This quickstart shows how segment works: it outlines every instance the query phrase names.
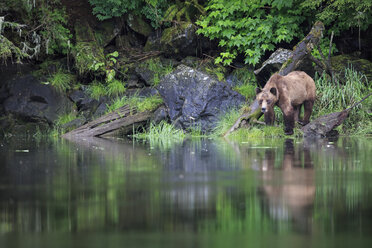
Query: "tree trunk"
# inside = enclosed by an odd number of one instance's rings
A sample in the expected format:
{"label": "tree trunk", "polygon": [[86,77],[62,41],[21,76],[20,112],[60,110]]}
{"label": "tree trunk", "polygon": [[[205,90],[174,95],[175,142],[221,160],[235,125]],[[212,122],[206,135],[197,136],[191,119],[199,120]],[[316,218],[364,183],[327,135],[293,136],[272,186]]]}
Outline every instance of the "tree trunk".
{"label": "tree trunk", "polygon": [[111,113],[105,115],[78,128],[71,131],[67,133],[62,136],[63,138],[84,137],[96,137],[104,135],[118,130],[124,128],[132,128],[133,125],[137,126],[146,123],[151,117],[154,111],[146,111],[138,113],[132,108],[126,105]]}

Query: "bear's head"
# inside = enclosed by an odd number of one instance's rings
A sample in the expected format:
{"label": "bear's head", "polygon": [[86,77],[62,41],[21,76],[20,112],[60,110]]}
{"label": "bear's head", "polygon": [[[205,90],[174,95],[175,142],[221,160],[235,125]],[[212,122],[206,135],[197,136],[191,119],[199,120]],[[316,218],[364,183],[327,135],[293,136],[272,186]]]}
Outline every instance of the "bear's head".
{"label": "bear's head", "polygon": [[272,87],[269,89],[264,88],[262,91],[260,88],[256,88],[256,98],[261,108],[262,113],[266,113],[268,111],[273,109],[279,98],[277,89],[274,87]]}

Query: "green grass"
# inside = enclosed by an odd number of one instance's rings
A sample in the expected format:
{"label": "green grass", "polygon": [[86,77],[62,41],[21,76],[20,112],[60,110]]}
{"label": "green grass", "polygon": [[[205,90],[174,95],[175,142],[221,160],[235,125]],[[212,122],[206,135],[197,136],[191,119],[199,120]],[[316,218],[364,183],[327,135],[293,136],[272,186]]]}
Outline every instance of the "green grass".
{"label": "green grass", "polygon": [[98,82],[95,82],[89,86],[89,92],[91,97],[98,100],[101,97],[106,95],[107,93],[106,89],[105,88],[102,84]]}
{"label": "green grass", "polygon": [[167,150],[174,146],[175,143],[181,142],[185,139],[186,135],[182,130],[176,129],[173,125],[163,121],[156,125],[151,123],[149,128],[145,132],[141,133],[135,133],[132,137],[136,140],[148,141],[152,147],[157,147],[163,150]]}
{"label": "green grass", "polygon": [[124,106],[125,105],[129,105],[131,109],[135,109],[139,112],[150,111],[155,110],[159,105],[163,103],[163,101],[161,97],[157,95],[156,95],[144,98],[136,96],[129,97],[125,96],[116,98],[112,104],[107,105],[107,109],[106,113],[109,113],[118,109]]}
{"label": "green grass", "polygon": [[112,96],[117,96],[124,93],[126,90],[124,83],[118,80],[113,80],[109,83],[108,83],[106,87],[107,91],[107,95]]}
{"label": "green grass", "polygon": [[257,86],[255,84],[251,83],[247,83],[240,86],[235,87],[234,90],[241,94],[242,95],[247,99],[254,99],[255,95],[256,95],[256,91],[255,90]]}
{"label": "green grass", "polygon": [[61,70],[60,70],[48,78],[49,83],[59,91],[62,92],[64,92],[70,89],[74,83],[75,82],[75,78],[73,75],[66,73]]}
{"label": "green grass", "polygon": [[163,121],[156,125],[152,123],[151,123],[149,128],[148,129],[148,130],[143,133],[138,133],[132,136],[138,139],[150,139],[148,140],[154,139],[152,140],[159,139],[183,139],[185,138],[185,134],[182,130],[178,129],[176,129],[173,125],[168,123],[164,121]]}
{"label": "green grass", "polygon": [[[320,77],[317,77],[315,81],[317,89],[317,98],[314,105],[313,114],[313,119],[329,113],[341,111],[352,105],[360,100],[372,90],[369,86],[367,78],[362,74],[356,71],[351,67],[345,69],[345,75],[344,82],[333,82],[325,74]],[[372,97],[369,98],[359,105],[351,110],[348,117],[338,129],[342,135],[355,135],[372,134],[372,116],[367,112],[371,110],[372,102]]]}
{"label": "green grass", "polygon": [[153,72],[153,86],[155,86],[159,84],[161,78],[166,75],[172,72],[174,68],[172,63],[167,63],[169,64],[164,63],[163,64],[159,58],[153,58],[146,60],[146,61],[144,65]]}
{"label": "green grass", "polygon": [[67,113],[59,116],[57,120],[54,125],[53,129],[49,132],[49,135],[53,137],[58,137],[66,131],[62,126],[67,123],[75,119],[76,119],[76,113],[72,112],[71,113]]}

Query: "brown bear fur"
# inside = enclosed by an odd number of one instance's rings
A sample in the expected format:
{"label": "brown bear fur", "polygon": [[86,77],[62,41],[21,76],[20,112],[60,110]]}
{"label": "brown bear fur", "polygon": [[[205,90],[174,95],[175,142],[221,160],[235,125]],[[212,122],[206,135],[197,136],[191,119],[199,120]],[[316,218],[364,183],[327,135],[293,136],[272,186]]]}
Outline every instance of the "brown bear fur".
{"label": "brown bear fur", "polygon": [[[304,72],[300,71],[294,71],[285,76],[277,74],[272,75],[262,90],[258,88],[256,90],[256,98],[261,106],[261,110],[264,114],[266,124],[270,125],[274,124],[275,117],[273,108],[276,105],[282,110],[284,118],[285,130],[285,134],[289,135],[293,134],[293,130],[295,121],[299,121],[301,125],[306,125],[309,121],[311,115],[314,102],[316,95],[316,89],[314,80]],[[304,119],[300,121],[299,117],[302,104],[304,107]]]}

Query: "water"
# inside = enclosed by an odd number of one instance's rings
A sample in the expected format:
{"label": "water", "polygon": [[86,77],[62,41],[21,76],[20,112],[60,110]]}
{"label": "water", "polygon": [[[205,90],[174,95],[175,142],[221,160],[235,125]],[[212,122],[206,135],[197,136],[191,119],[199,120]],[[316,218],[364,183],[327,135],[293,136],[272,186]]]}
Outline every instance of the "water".
{"label": "water", "polygon": [[372,247],[372,138],[326,140],[260,140],[238,143],[225,140],[198,139],[175,143],[161,142],[146,144],[120,140],[94,139],[74,141],[60,140],[9,140],[0,142],[0,247],[156,247],[356,247]]}

